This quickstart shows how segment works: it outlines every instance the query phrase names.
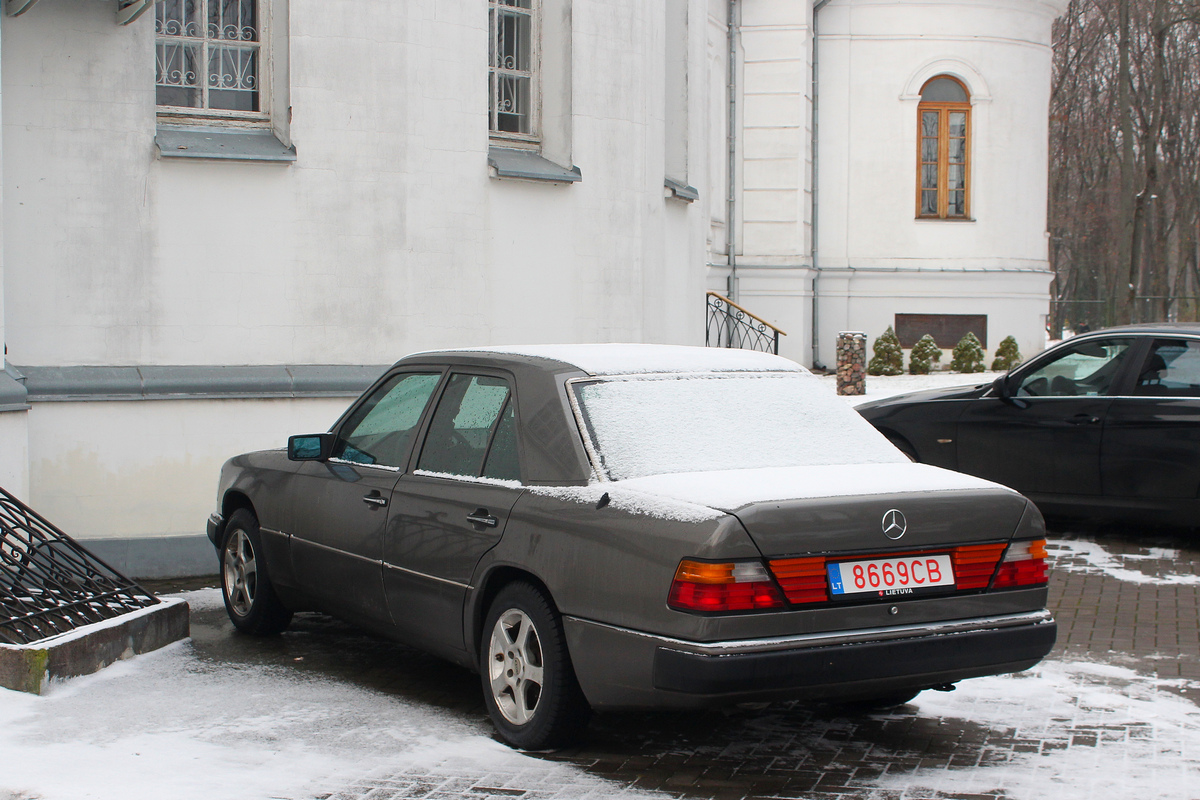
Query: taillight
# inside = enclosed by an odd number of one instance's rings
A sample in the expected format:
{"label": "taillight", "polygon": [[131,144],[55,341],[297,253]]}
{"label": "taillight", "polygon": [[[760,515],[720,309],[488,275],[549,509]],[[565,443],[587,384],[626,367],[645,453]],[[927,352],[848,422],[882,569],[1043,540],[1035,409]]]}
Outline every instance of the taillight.
{"label": "taillight", "polygon": [[999,567],[993,587],[998,588],[1042,584],[1047,583],[1047,553],[1044,539],[1017,541],[1011,543]]}
{"label": "taillight", "polygon": [[794,604],[824,602],[829,599],[827,587],[826,559],[822,557],[809,557],[775,560],[770,562],[771,570],[777,579],[789,601]]}
{"label": "taillight", "polygon": [[756,561],[713,563],[685,560],[680,563],[672,583],[668,599],[669,607],[679,610],[712,612],[783,608],[784,600],[761,562]]}
{"label": "taillight", "polygon": [[951,552],[956,582],[957,590],[980,589],[985,588],[991,579],[1005,546],[1001,544],[967,545],[955,547]]}

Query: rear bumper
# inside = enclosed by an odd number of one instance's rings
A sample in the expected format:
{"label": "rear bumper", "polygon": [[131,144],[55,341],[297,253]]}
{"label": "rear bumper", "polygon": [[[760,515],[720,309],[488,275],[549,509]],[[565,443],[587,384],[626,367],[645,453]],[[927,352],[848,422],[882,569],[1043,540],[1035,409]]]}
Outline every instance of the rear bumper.
{"label": "rear bumper", "polygon": [[[568,635],[581,684],[593,704],[604,706],[641,705],[695,707],[727,702],[791,698],[844,699],[877,696],[949,683],[973,677],[1019,671],[1034,665],[1052,650],[1058,629],[1049,612],[1042,611],[945,622],[755,640],[709,643],[687,642],[589,623],[582,628],[568,624]],[[608,669],[601,675],[579,662],[606,650]],[[613,654],[618,651],[628,668],[613,670]]]}

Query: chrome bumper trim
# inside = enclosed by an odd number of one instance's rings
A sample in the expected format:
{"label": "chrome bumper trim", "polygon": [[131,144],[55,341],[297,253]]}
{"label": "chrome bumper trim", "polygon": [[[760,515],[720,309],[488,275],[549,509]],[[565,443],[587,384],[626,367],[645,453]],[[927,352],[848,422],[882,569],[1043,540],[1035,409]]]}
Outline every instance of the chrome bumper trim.
{"label": "chrome bumper trim", "polygon": [[979,618],[818,633],[783,637],[715,642],[698,642],[675,639],[570,616],[564,618],[573,622],[592,625],[623,633],[653,640],[661,646],[681,651],[713,656],[813,648],[839,645],[956,634],[985,630],[999,629],[1053,623],[1053,617],[1047,609],[1039,611]]}

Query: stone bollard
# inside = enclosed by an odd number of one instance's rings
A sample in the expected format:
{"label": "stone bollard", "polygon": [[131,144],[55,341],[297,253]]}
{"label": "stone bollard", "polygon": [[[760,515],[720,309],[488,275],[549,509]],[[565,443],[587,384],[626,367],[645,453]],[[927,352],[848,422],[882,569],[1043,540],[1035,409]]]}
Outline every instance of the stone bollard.
{"label": "stone bollard", "polygon": [[866,375],[866,334],[861,332],[839,332],[836,348],[837,360],[836,377],[838,395],[864,395],[866,391],[865,385]]}

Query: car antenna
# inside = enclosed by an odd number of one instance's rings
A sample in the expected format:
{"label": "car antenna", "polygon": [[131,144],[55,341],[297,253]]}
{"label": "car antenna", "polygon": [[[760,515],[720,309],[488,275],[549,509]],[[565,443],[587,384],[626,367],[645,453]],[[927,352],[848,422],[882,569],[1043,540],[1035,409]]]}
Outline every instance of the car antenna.
{"label": "car antenna", "polygon": [[611,499],[608,492],[604,492],[598,501],[596,506],[596,510],[599,510],[609,505]]}

